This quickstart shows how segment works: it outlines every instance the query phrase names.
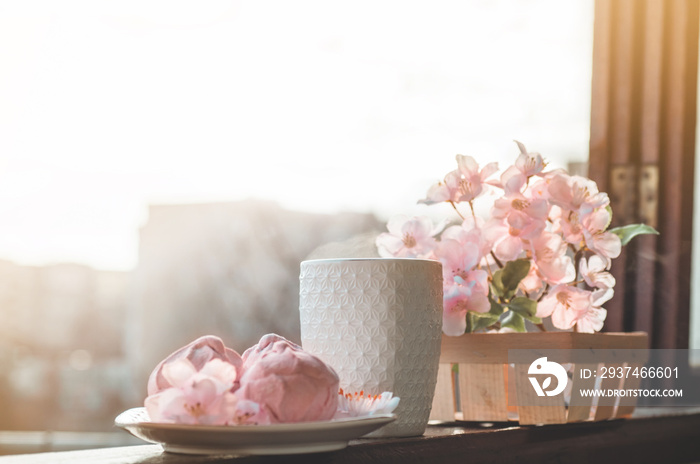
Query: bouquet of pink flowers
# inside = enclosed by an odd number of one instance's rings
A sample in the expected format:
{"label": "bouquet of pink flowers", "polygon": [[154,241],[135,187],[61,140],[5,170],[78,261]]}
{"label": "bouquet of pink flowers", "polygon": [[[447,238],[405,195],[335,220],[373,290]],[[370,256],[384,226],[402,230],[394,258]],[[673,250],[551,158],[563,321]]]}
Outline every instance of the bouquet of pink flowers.
{"label": "bouquet of pink flowers", "polygon": [[[613,297],[615,280],[609,271],[613,259],[620,255],[621,247],[638,234],[657,233],[649,226],[638,224],[609,229],[612,213],[608,194],[599,191],[595,182],[585,177],[569,175],[564,169],[545,172],[546,164],[540,153],[528,152],[523,144],[516,142],[521,150],[515,162],[496,177],[498,163],[490,163],[481,168],[471,156],[456,155],[458,168],[428,190],[424,204],[449,203],[459,216],[459,223],[448,227],[449,220],[436,225],[427,217],[394,216],[387,224],[388,232],[377,236],[376,244],[382,257],[407,257],[439,260],[443,266],[444,296],[443,332],[449,335],[488,330],[526,331],[526,320],[544,331],[542,318],[551,317],[551,324],[558,329],[595,333],[601,329],[608,312],[602,306]],[[475,200],[496,194],[488,218],[476,217]]]}

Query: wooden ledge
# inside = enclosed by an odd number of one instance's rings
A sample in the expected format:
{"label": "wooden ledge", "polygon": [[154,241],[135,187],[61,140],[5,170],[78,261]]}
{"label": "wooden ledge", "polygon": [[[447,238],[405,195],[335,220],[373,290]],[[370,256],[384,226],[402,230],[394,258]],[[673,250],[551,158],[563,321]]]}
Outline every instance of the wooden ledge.
{"label": "wooden ledge", "polygon": [[188,456],[164,453],[159,445],[151,445],[0,457],[0,464],[74,463],[79,464],[158,464],[211,463],[224,464],[301,462],[310,463],[389,463],[435,462],[442,464],[471,462],[480,463],[584,463],[593,462],[597,464],[626,462],[645,463],[679,463],[700,461],[700,441],[697,434],[700,429],[700,410],[678,410],[672,412],[656,409],[641,410],[631,419],[602,422],[526,427],[514,426],[504,423],[488,425],[473,423],[431,425],[423,437],[395,439],[354,440],[347,449],[331,453],[276,457]]}

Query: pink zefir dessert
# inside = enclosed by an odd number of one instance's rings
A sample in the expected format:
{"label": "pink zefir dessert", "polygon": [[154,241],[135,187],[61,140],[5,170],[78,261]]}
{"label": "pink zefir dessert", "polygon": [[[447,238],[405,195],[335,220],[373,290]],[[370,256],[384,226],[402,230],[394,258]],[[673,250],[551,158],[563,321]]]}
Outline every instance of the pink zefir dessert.
{"label": "pink zefir dessert", "polygon": [[[149,395],[153,395],[163,390],[173,386],[166,378],[163,374],[163,366],[174,362],[181,359],[186,359],[190,361],[196,371],[200,371],[206,363],[215,359],[219,359],[234,366],[236,371],[240,372],[243,361],[240,355],[234,350],[225,346],[222,340],[218,337],[211,335],[201,337],[172,353],[158,364],[149,377],[147,390]],[[237,379],[232,386],[233,391],[238,388]]]}
{"label": "pink zefir dessert", "polygon": [[297,345],[274,333],[262,337],[259,343],[246,351],[242,357],[235,351],[225,346],[222,340],[214,336],[201,337],[173,353],[159,363],[150,376],[145,405],[151,419],[156,422],[210,425],[246,425],[330,420],[337,413],[339,384],[337,374],[320,359],[304,351]]}
{"label": "pink zefir dessert", "polygon": [[333,369],[318,358],[305,351],[299,346],[276,334],[269,334],[262,337],[258,344],[245,351],[241,373],[239,379],[240,387],[235,394],[240,398],[258,403],[268,415],[272,423],[280,423],[330,420],[336,413],[338,405],[339,378]]}

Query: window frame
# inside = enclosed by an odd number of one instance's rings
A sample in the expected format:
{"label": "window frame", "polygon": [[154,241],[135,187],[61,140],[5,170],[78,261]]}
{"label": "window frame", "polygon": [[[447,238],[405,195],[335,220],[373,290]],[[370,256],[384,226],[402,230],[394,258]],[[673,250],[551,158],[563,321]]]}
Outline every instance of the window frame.
{"label": "window frame", "polygon": [[651,348],[689,348],[692,230],[697,102],[699,5],[697,0],[595,0],[589,175],[603,191],[609,192],[614,213],[613,225],[643,222],[656,227],[661,235],[636,237],[613,264],[612,272],[617,281],[615,297],[607,305],[606,331],[644,331],[649,333]]}

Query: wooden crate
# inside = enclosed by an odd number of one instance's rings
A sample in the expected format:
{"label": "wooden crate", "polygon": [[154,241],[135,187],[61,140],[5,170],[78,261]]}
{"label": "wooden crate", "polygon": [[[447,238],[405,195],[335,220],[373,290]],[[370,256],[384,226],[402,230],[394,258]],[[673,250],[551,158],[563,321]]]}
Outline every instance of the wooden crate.
{"label": "wooden crate", "polygon": [[[568,332],[545,332],[541,333],[468,334],[458,337],[443,336],[438,380],[430,420],[451,421],[457,420],[490,422],[516,420],[521,424],[549,424],[604,420],[630,416],[634,410],[634,405],[617,405],[612,398],[586,398],[576,397],[575,406],[568,407],[563,394],[545,399],[546,405],[539,399],[536,407],[526,399],[538,398],[528,378],[529,364],[509,363],[509,350],[582,350],[586,349],[619,350],[620,356],[613,362],[606,363],[606,367],[642,367],[647,360],[648,337],[646,333],[604,333],[592,334]],[[581,369],[597,370],[604,364],[590,360],[583,362],[570,363],[572,394],[576,396],[579,389],[639,388],[640,379],[633,377],[625,379],[610,379],[580,378]],[[627,350],[635,350],[632,355]],[[509,395],[516,395],[509,400]]]}

